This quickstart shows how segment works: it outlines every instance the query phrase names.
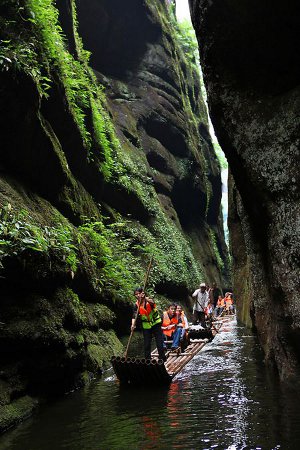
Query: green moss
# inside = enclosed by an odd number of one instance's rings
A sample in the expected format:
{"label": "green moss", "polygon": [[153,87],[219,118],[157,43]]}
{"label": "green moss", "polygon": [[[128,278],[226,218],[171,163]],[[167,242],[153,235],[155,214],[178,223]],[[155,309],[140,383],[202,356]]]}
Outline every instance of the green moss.
{"label": "green moss", "polygon": [[[63,314],[67,315],[68,319],[68,323],[72,330],[76,329],[88,328],[97,330],[97,329],[102,327],[109,328],[112,326],[115,319],[115,315],[107,306],[100,304],[88,304],[81,300],[77,294],[73,292],[71,288],[64,288],[62,289],[58,289],[55,296],[55,300],[57,303],[57,307],[59,310],[63,310]],[[76,335],[76,339],[78,342],[78,335]]]}
{"label": "green moss", "polygon": [[198,44],[194,29],[190,21],[186,19],[184,21],[175,23],[175,28],[177,32],[177,38],[184,52],[186,58],[190,65],[192,65],[196,71],[198,71],[197,60],[199,58],[198,53]]}
{"label": "green moss", "polygon": [[40,122],[42,128],[50,140],[52,145],[52,147],[58,158],[60,162],[61,166],[68,177],[70,176],[70,171],[68,165],[67,160],[59,142],[55,134],[49,124],[43,117],[40,112],[39,110],[38,113],[38,118]]}
{"label": "green moss", "polygon": [[124,350],[121,343],[113,331],[109,331],[105,332],[101,330],[96,334],[94,334],[87,347],[87,368],[93,372],[102,372],[103,368],[107,368],[110,364],[110,360],[113,355],[117,356],[122,354]]}
{"label": "green moss", "polygon": [[84,344],[85,340],[84,342],[84,336],[81,334],[77,334],[76,337],[77,344],[80,346]]}
{"label": "green moss", "polygon": [[70,0],[69,4],[71,11],[72,22],[73,28],[73,32],[76,48],[77,55],[79,60],[84,63],[88,63],[89,61],[90,56],[90,52],[84,49],[81,37],[78,33],[78,26],[77,13],[76,4],[75,0]]}
{"label": "green moss", "polygon": [[219,268],[221,272],[224,270],[224,262],[221,257],[217,244],[217,241],[216,236],[213,230],[210,230],[210,238],[211,242],[217,262]]}
{"label": "green moss", "polygon": [[24,396],[14,401],[8,405],[2,405],[0,409],[0,431],[3,431],[12,426],[18,423],[32,414],[33,410],[37,407],[38,401],[28,396]]}
{"label": "green moss", "polygon": [[90,307],[90,313],[95,319],[99,325],[100,326],[104,327],[112,326],[115,319],[115,315],[107,306],[99,304]]}
{"label": "green moss", "polygon": [[193,285],[195,279],[200,279],[202,276],[202,272],[200,267],[196,262],[194,258],[189,244],[182,232],[178,229],[176,225],[161,212],[158,215],[156,220],[153,225],[153,231],[157,239],[157,245],[158,245],[154,254],[158,263],[157,266],[160,272],[160,280],[169,282],[176,280],[176,284],[182,284],[188,287]]}
{"label": "green moss", "polygon": [[[143,273],[147,263],[152,255],[154,259],[149,280],[149,287],[154,288],[156,284],[163,282],[170,282],[179,285],[184,285],[186,288],[193,285],[195,279],[200,279],[202,275],[202,270],[199,264],[196,263],[189,244],[183,234],[172,221],[164,214],[160,208],[156,207],[156,211],[155,218],[152,225],[149,229],[135,221],[123,219],[123,226],[120,230],[119,234],[123,242],[127,242],[128,249],[131,253],[131,267],[137,281],[140,285],[143,278]],[[141,259],[143,262],[143,270],[141,270]]]}
{"label": "green moss", "polygon": [[220,146],[217,142],[213,142],[213,146],[219,161],[220,165],[222,169],[228,169],[228,163],[224,153],[223,152]]}

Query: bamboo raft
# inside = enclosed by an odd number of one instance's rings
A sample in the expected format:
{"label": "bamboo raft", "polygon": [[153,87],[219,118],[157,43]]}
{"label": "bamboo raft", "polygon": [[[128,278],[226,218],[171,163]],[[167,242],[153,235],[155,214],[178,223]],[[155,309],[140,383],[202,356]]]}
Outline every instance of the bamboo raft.
{"label": "bamboo raft", "polygon": [[157,349],[153,350],[151,354],[151,359],[126,357],[113,357],[111,361],[114,371],[121,384],[138,386],[150,382],[157,385],[165,385],[170,384],[172,380],[196,354],[200,352],[207,343],[211,341],[219,331],[226,317],[214,322],[211,329],[200,330],[192,327],[189,333],[189,342],[187,346],[183,351],[181,348],[175,351],[167,350],[166,355],[167,360],[164,363],[159,357]]}

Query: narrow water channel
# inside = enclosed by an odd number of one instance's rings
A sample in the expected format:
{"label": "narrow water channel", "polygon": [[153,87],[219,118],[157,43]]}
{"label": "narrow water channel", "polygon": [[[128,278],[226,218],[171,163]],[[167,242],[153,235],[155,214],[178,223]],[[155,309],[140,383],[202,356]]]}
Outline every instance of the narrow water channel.
{"label": "narrow water channel", "polygon": [[292,393],[283,391],[274,377],[264,367],[261,354],[256,339],[249,330],[237,325],[233,318],[209,345],[186,366],[184,370],[168,388],[158,389],[150,385],[137,389],[121,389],[110,370],[101,380],[94,382],[88,387],[40,409],[39,413],[13,430],[0,437],[0,449],[41,450],[71,449],[75,450],[194,449],[198,450],[211,449],[233,450],[250,449],[271,449],[296,450],[300,448],[300,409],[299,402]]}

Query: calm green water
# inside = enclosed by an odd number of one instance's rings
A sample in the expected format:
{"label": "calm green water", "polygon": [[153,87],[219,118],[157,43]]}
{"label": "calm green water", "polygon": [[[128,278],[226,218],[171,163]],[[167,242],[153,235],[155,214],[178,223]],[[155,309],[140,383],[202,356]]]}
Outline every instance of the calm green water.
{"label": "calm green water", "polygon": [[261,361],[262,357],[255,339],[247,329],[240,327],[232,320],[225,326],[212,343],[207,345],[203,351],[190,362],[169,388],[159,389],[149,386],[137,389],[120,389],[112,373],[108,371],[102,379],[93,383],[85,389],[69,395],[63,399],[40,409],[39,413],[15,429],[0,437],[0,449],[39,450],[71,449],[78,450],[190,449],[220,449],[224,450],[265,449],[300,450],[300,408],[298,399],[294,395],[281,391],[275,377],[268,373]]}

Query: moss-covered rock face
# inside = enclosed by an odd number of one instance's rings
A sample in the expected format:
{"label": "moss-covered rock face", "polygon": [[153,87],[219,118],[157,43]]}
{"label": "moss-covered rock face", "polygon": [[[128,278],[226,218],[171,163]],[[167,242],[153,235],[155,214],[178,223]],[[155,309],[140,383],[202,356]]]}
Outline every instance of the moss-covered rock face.
{"label": "moss-covered rock face", "polygon": [[[116,334],[126,333],[130,325],[132,288],[142,283],[150,255],[155,257],[148,286],[155,290],[160,307],[170,298],[190,305],[190,292],[200,281],[215,282],[221,286],[228,285],[227,251],[224,243],[220,205],[221,189],[219,167],[209,136],[205,108],[201,98],[199,78],[195,65],[186,59],[177,39],[175,19],[164,3],[136,0],[128,5],[121,1],[58,2],[57,8],[52,0],[4,0],[0,7],[0,37],[2,44],[0,59],[1,132],[3,148],[0,158],[0,245],[0,304],[0,377],[1,403],[6,405],[28,393],[33,398],[81,385],[104,368],[111,356],[123,350]],[[7,426],[10,413],[8,409],[2,426]]]}
{"label": "moss-covered rock face", "polygon": [[299,11],[295,3],[272,2],[272,7],[265,1],[223,1],[190,0],[194,23],[199,39],[212,118],[220,142],[227,156],[232,175],[230,228],[234,270],[234,287],[239,304],[240,319],[249,324],[251,315],[261,340],[268,361],[275,363],[282,379],[294,379],[299,371],[299,273],[300,248],[299,239],[299,108],[299,83],[300,57],[297,48],[299,44]]}

